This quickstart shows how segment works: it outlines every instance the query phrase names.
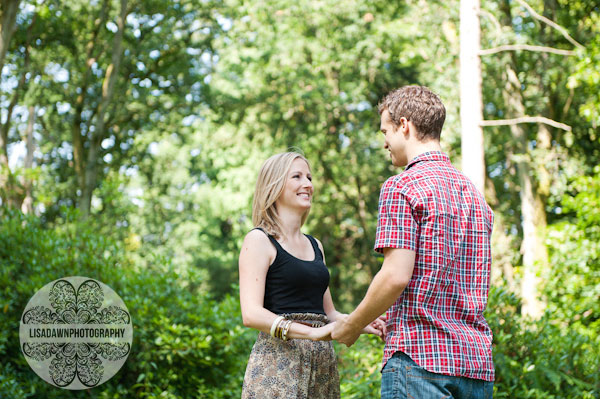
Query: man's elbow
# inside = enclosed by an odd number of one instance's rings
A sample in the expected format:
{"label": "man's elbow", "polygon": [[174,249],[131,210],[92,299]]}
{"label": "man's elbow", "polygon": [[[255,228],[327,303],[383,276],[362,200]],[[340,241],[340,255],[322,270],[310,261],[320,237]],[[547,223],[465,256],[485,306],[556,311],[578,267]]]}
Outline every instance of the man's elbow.
{"label": "man's elbow", "polygon": [[396,274],[396,275],[391,276],[387,279],[388,283],[393,289],[393,290],[398,292],[399,293],[403,292],[410,280],[410,277],[405,276],[400,274]]}
{"label": "man's elbow", "polygon": [[382,270],[383,274],[382,277],[388,287],[396,293],[400,295],[409,283],[412,276],[402,272],[396,269],[388,268],[383,268]]}

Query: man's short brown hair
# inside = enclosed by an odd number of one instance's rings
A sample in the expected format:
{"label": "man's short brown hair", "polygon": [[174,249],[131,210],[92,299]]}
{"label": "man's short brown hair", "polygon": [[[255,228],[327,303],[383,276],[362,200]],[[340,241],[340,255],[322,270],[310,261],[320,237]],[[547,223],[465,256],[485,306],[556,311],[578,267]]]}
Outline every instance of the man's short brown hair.
{"label": "man's short brown hair", "polygon": [[384,110],[388,110],[391,120],[397,128],[400,124],[400,119],[403,117],[412,123],[418,130],[418,139],[423,141],[429,139],[434,139],[439,140],[446,115],[446,110],[440,98],[425,86],[404,86],[387,94],[380,102],[378,108],[380,115]]}

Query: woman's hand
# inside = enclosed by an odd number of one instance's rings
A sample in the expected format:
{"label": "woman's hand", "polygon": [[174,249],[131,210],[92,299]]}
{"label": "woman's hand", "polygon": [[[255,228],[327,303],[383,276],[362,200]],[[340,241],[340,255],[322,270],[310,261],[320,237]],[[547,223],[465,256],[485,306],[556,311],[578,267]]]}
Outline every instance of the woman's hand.
{"label": "woman's hand", "polygon": [[316,328],[312,328],[313,331],[311,333],[311,339],[317,341],[332,341],[331,334],[336,324],[337,323],[333,322],[331,323],[324,325],[326,326]]}
{"label": "woman's hand", "polygon": [[362,333],[373,334],[379,336],[384,342],[387,333],[386,328],[386,316],[380,316],[368,325],[362,330]]}

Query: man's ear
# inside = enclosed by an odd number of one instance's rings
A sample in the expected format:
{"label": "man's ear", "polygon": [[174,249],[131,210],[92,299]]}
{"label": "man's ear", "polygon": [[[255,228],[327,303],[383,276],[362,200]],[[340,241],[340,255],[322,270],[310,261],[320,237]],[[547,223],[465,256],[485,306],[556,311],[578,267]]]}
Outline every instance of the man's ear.
{"label": "man's ear", "polygon": [[409,123],[407,119],[403,117],[401,118],[400,119],[400,123],[398,127],[398,130],[400,130],[400,132],[408,138],[408,136],[410,133]]}

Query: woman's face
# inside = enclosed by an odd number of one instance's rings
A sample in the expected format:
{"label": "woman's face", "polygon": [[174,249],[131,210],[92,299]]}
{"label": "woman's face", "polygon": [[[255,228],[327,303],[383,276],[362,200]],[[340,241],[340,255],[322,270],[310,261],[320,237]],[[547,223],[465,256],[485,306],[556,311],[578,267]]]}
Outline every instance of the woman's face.
{"label": "woman's face", "polygon": [[304,210],[310,208],[313,194],[312,178],[308,164],[302,158],[296,158],[293,162],[287,175],[285,185],[282,193],[276,202],[279,207],[283,206],[293,208],[298,208]]}

